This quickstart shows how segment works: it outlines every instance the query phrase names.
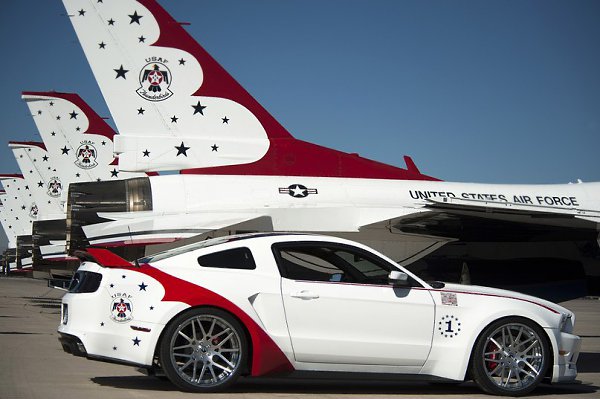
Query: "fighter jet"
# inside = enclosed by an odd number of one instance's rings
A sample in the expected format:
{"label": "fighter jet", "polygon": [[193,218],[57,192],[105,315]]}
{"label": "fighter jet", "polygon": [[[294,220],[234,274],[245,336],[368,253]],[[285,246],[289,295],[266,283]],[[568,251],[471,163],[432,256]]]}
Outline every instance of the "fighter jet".
{"label": "fighter jet", "polygon": [[[115,132],[81,97],[73,93],[47,92],[37,92],[30,91],[22,93],[22,99],[26,102],[47,151],[47,155],[37,157],[37,166],[42,165],[40,180],[48,196],[46,200],[59,203],[60,213],[46,216],[48,212],[42,211],[40,219],[33,224],[34,256],[38,247],[44,259],[63,261],[71,259],[65,252],[66,228],[65,200],[69,185],[74,182],[115,180],[145,176],[147,173],[122,172],[116,164],[113,154],[113,140]],[[35,169],[26,167],[22,170]],[[24,158],[20,156],[17,161]],[[29,154],[33,149],[28,149]]]}
{"label": "fighter jet", "polygon": [[0,218],[2,226],[8,239],[8,247],[4,254],[5,260],[12,271],[22,270],[29,270],[32,266],[32,253],[31,226],[34,220],[37,216],[37,206],[32,199],[30,188],[25,181],[22,174],[0,174],[0,181],[4,189],[0,195],[0,200],[2,204],[0,208]]}
{"label": "fighter jet", "polygon": [[7,248],[2,254],[2,259],[1,270],[2,274],[7,273],[7,270],[13,270],[17,269],[16,256],[16,248],[17,234],[16,229],[13,225],[13,222],[10,217],[11,213],[10,211],[10,206],[7,202],[7,195],[4,190],[0,190],[0,224],[7,238]]}
{"label": "fighter jet", "polygon": [[[26,244],[31,252],[34,269],[34,273],[42,272],[42,258],[36,245],[34,230],[35,223],[44,223],[49,220],[60,219],[64,220],[65,214],[61,200],[64,177],[51,161],[44,144],[36,142],[22,142],[10,141],[9,145],[21,171],[26,185],[25,198],[28,217],[25,219],[29,221]],[[20,247],[24,241],[20,239],[17,245],[17,253],[24,252]],[[66,256],[63,243],[60,259],[64,259]],[[64,232],[64,222],[61,228]]]}
{"label": "fighter jet", "polygon": [[[20,218],[29,222],[25,230],[19,234],[19,242],[27,246],[27,252],[33,251],[33,262],[38,272],[51,268],[53,272],[68,273],[72,270],[57,263],[72,260],[65,252],[66,232],[65,198],[70,183],[75,182],[114,180],[139,176],[146,176],[146,173],[121,172],[114,161],[112,140],[115,134],[114,130],[101,118],[76,94],[51,92],[23,92],[23,98],[29,107],[39,132],[45,143],[25,142],[14,141],[9,143],[23,175],[19,175],[26,183],[28,197],[23,199],[25,209],[29,210],[29,217]],[[24,253],[19,244],[15,244],[17,253]],[[53,260],[53,265],[41,260]],[[6,175],[10,178],[14,179],[12,175]]]}
{"label": "fighter jet", "polygon": [[[120,134],[114,141],[120,170],[141,171],[181,170],[179,175],[154,176],[129,182],[72,185],[69,192],[70,218],[83,226],[83,234],[70,228],[71,248],[88,244],[112,246],[160,243],[225,231],[256,230],[287,230],[321,232],[344,235],[369,244],[406,263],[411,263],[449,242],[460,241],[496,242],[500,241],[581,242],[597,244],[600,215],[600,183],[541,185],[499,185],[444,182],[422,173],[409,156],[405,158],[406,168],[391,166],[296,139],[209,55],[155,0],[121,1],[62,0]],[[124,205],[108,209],[106,205],[115,201]]]}

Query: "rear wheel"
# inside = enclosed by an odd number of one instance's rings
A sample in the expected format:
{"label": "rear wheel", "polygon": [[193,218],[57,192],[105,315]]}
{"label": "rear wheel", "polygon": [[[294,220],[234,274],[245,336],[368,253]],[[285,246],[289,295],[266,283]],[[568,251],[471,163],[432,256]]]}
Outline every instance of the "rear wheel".
{"label": "rear wheel", "polygon": [[168,378],[177,386],[185,391],[206,392],[212,392],[222,390],[232,385],[238,378],[247,361],[248,352],[246,338],[242,327],[238,321],[229,314],[218,309],[208,308],[197,308],[184,313],[173,320],[166,329],[160,348],[160,358],[163,369]]}
{"label": "rear wheel", "polygon": [[480,336],[474,348],[471,364],[473,377],[475,381],[485,392],[498,395],[519,396],[525,395],[534,390],[544,377],[549,363],[551,354],[549,348],[548,340],[543,330],[535,323],[527,319],[514,317],[499,320],[489,325]]}

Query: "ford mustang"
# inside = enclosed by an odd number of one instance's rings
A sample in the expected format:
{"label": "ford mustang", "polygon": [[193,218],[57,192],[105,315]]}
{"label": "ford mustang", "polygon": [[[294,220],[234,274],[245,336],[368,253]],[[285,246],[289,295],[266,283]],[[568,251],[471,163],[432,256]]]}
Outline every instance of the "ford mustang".
{"label": "ford mustang", "polygon": [[181,390],[203,392],[225,390],[242,375],[259,376],[308,372],[339,373],[360,373],[352,376],[405,375],[416,378],[460,382],[471,378],[486,393],[515,396],[529,394],[543,379],[553,383],[574,380],[581,338],[572,334],[575,317],[569,310],[547,301],[513,292],[483,287],[425,282],[385,256],[361,244],[338,238],[314,235],[269,233],[222,237],[188,245],[129,262],[104,249],[91,248],[79,255],[82,262],[62,300],[60,338],[64,351],[91,359],[122,363],[153,370],[159,369]]}

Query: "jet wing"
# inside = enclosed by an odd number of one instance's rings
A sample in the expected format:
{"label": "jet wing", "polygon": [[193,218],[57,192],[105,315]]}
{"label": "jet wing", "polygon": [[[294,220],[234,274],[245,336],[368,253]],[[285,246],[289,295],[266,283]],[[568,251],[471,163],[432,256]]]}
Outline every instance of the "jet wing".
{"label": "jet wing", "polygon": [[484,201],[453,198],[449,198],[444,201],[429,199],[424,208],[430,211],[405,217],[394,224],[394,228],[406,233],[432,235],[468,241],[495,241],[554,240],[587,240],[596,238],[600,227],[600,212],[593,210],[539,206],[495,201]]}
{"label": "jet wing", "polygon": [[173,242],[179,240],[218,230],[273,231],[336,232],[355,232],[371,228],[382,228],[389,229],[390,225],[405,215],[413,215],[424,210],[416,209],[410,210],[398,208],[373,208],[348,207],[344,208],[303,208],[225,211],[203,211],[183,213],[163,213],[152,211],[120,212],[99,212],[97,216],[110,221],[82,226],[83,232],[91,245],[107,246],[136,245],[146,245]]}
{"label": "jet wing", "polygon": [[[84,233],[91,245],[95,245],[109,247],[127,245],[145,245],[166,243],[188,238],[212,231],[252,221],[258,224],[268,223],[263,214],[248,212],[204,212],[173,214],[161,214],[151,212],[142,212],[98,213],[99,217],[111,220],[107,222],[83,226]],[[248,228],[252,228],[252,223]]]}
{"label": "jet wing", "polygon": [[50,243],[46,245],[40,245],[40,252],[44,260],[51,261],[58,261],[77,260],[77,258],[69,256],[66,252],[66,241],[62,240],[58,240],[56,241],[50,241]]}

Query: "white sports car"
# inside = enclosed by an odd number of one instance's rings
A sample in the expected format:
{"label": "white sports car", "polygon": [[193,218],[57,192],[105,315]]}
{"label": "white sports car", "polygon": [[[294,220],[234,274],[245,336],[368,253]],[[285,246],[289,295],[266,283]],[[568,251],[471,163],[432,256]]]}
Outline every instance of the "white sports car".
{"label": "white sports car", "polygon": [[123,363],[150,369],[160,367],[171,381],[181,389],[201,392],[221,390],[233,384],[240,375],[258,376],[306,371],[384,374],[403,374],[436,380],[461,381],[472,378],[485,392],[512,396],[528,394],[545,378],[552,382],[575,380],[580,338],[572,334],[575,315],[563,307],[534,297],[490,288],[425,282],[386,257],[361,244],[333,237],[293,234],[249,234],[213,239],[163,252],[130,263],[106,250],[89,248],[62,302],[62,319],[58,330],[64,351],[91,359]]}

